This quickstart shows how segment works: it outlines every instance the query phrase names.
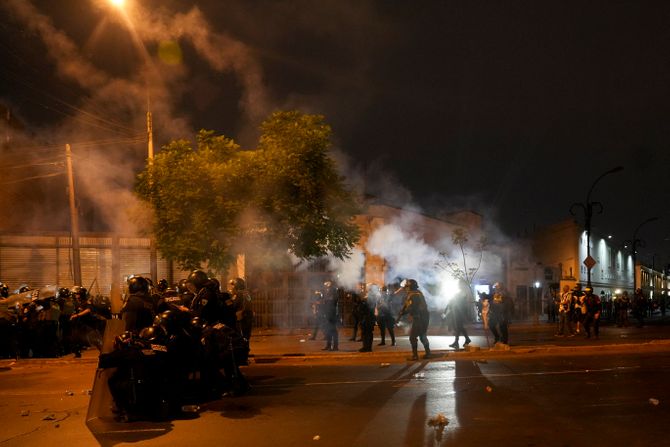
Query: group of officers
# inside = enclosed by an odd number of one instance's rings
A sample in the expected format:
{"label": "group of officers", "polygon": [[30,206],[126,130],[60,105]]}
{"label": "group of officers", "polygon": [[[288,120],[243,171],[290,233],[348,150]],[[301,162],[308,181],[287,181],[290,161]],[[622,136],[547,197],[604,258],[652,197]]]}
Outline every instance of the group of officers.
{"label": "group of officers", "polygon": [[8,286],[4,283],[0,283],[0,358],[22,358],[57,357],[70,354],[80,358],[82,349],[92,343],[96,344],[100,342],[105,320],[111,316],[110,309],[105,306],[95,305],[91,302],[88,291],[85,287],[75,286],[71,288],[47,286],[39,289],[33,289],[28,286],[23,286],[10,295]]}
{"label": "group of officers", "polygon": [[[358,290],[347,293],[335,286],[331,280],[324,281],[322,290],[315,291],[311,302],[314,319],[311,339],[315,340],[320,329],[324,331],[326,344],[323,350],[334,351],[339,350],[339,337],[337,327],[342,323],[341,306],[343,300],[350,302],[353,325],[353,332],[351,340],[356,340],[358,329],[360,329],[362,345],[358,352],[372,352],[374,326],[380,327],[381,337],[380,345],[386,345],[386,332],[390,337],[392,346],[396,346],[395,326],[406,315],[410,321],[409,340],[412,347],[412,360],[418,360],[418,342],[421,341],[425,351],[425,357],[429,358],[431,354],[427,334],[429,323],[429,310],[424,296],[416,280],[406,279],[400,282],[400,287],[395,290],[390,286],[379,286],[375,284],[361,284]],[[402,303],[398,310],[397,301]]]}
{"label": "group of officers", "polygon": [[100,355],[99,368],[113,368],[113,374],[107,382],[114,401],[116,415],[123,420],[134,420],[152,418],[161,419],[178,416],[184,407],[225,395],[237,396],[246,393],[250,387],[239,367],[247,364],[253,321],[251,297],[242,278],[231,279],[226,290],[222,290],[219,280],[210,277],[203,270],[194,270],[173,289],[163,279],[154,287],[149,279],[139,276],[132,276],[127,280],[128,291],[120,315],[125,331],[116,337],[114,351]]}

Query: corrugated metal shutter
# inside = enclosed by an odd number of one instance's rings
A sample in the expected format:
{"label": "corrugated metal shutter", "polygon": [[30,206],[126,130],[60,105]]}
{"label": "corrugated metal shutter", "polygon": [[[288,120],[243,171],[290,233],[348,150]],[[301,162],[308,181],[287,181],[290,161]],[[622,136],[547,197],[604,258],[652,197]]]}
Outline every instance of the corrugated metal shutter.
{"label": "corrugated metal shutter", "polygon": [[7,283],[11,290],[18,288],[21,284],[26,284],[34,288],[38,288],[48,284],[56,284],[57,280],[57,258],[55,249],[31,247],[3,247],[1,253],[2,259],[2,269],[0,273],[3,282]]}

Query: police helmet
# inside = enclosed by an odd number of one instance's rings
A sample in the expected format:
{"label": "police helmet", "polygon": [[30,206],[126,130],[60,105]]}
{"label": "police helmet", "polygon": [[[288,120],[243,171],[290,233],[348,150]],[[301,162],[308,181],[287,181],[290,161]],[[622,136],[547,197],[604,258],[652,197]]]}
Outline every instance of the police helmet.
{"label": "police helmet", "polygon": [[332,281],[328,280],[326,280],[323,284],[324,287],[329,288],[332,286]]}
{"label": "police helmet", "polygon": [[71,291],[72,296],[78,295],[83,299],[87,298],[88,292],[87,294],[87,289],[84,287],[78,286],[74,286]]}
{"label": "police helmet", "polygon": [[129,346],[132,341],[133,337],[133,336],[132,332],[128,331],[126,331],[120,335],[116,336],[114,342],[114,348],[117,350],[122,349],[125,347]]}
{"label": "police helmet", "polygon": [[172,310],[166,310],[159,314],[154,318],[153,326],[160,326],[169,334],[175,333],[178,328],[178,317]]}
{"label": "police helmet", "polygon": [[71,296],[71,292],[69,288],[63,287],[62,287],[58,289],[57,296],[59,298],[66,298]]}
{"label": "police helmet", "polygon": [[205,286],[209,279],[206,273],[202,270],[196,269],[191,272],[188,277],[186,281],[189,283],[193,284],[196,289],[200,289]]}
{"label": "police helmet", "polygon": [[159,292],[163,292],[167,290],[169,285],[167,279],[164,278],[159,280],[157,285],[156,288]]}
{"label": "police helmet", "polygon": [[4,297],[5,298],[9,296],[9,290],[8,286],[4,283],[0,283],[0,296]]}
{"label": "police helmet", "polygon": [[217,291],[220,291],[221,285],[219,280],[215,278],[209,278],[209,281],[211,285],[211,287]]}
{"label": "police helmet", "polygon": [[587,286],[586,288],[585,286],[584,292],[588,294],[592,294],[593,290],[593,288],[589,286]]}
{"label": "police helmet", "polygon": [[419,283],[415,281],[417,280],[415,279],[407,279],[405,282],[405,287],[406,287],[410,290],[419,290]]}
{"label": "police helmet", "polygon": [[177,285],[176,291],[181,294],[189,293],[189,291],[187,287],[187,280],[185,279],[181,279]]}
{"label": "police helmet", "polygon": [[17,292],[18,293],[20,294],[31,290],[33,289],[29,286],[27,285],[21,285]]}
{"label": "police helmet", "polygon": [[246,288],[244,279],[237,277],[239,278],[230,279],[229,284],[233,290],[243,290]]}
{"label": "police helmet", "polygon": [[148,293],[149,289],[149,281],[145,278],[141,276],[133,276],[128,279],[128,289],[130,293]]}
{"label": "police helmet", "polygon": [[153,343],[160,343],[166,340],[166,334],[164,329],[160,326],[153,325],[153,326],[146,327],[139,332],[139,338],[146,342]]}

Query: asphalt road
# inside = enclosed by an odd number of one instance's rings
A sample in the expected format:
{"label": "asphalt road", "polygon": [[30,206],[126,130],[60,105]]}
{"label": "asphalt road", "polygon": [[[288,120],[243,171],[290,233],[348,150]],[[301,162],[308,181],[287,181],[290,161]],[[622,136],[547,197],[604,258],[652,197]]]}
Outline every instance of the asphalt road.
{"label": "asphalt road", "polygon": [[[666,382],[670,369],[670,347],[652,344],[641,347],[640,352],[627,348],[604,350],[556,351],[549,354],[526,352],[501,356],[486,355],[415,362],[396,361],[379,363],[376,358],[364,356],[287,360],[273,364],[254,364],[245,369],[254,387],[251,394],[238,398],[226,398],[205,404],[195,419],[170,421],[162,424],[134,423],[123,425],[125,432],[95,437],[84,423],[96,363],[71,360],[3,362],[0,371],[0,446],[62,445],[93,446],[231,445],[240,446],[417,446],[478,445],[531,446],[664,445],[670,388]],[[427,425],[433,420],[437,428]]]}

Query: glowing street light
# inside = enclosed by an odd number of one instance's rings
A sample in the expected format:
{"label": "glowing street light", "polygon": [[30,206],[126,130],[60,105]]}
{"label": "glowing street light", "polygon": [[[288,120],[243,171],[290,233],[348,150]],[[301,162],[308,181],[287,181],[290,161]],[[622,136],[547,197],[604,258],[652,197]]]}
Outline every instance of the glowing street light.
{"label": "glowing street light", "polygon": [[125,5],[125,0],[109,0],[110,3],[114,6],[120,9],[122,9]]}

